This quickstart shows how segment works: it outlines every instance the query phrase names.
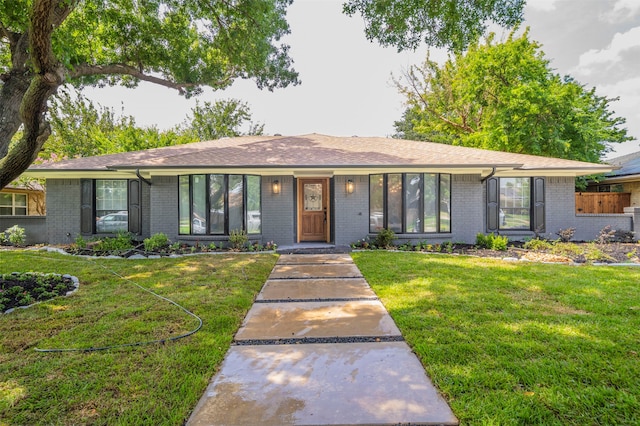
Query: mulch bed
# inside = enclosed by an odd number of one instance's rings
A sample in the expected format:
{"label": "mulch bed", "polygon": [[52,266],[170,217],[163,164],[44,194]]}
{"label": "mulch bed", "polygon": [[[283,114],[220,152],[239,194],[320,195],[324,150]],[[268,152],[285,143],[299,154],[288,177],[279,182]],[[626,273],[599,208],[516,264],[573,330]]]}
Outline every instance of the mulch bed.
{"label": "mulch bed", "polygon": [[71,276],[67,275],[28,273],[12,273],[0,275],[0,313],[1,313],[16,307],[25,306],[41,301],[47,300],[64,295],[76,288],[75,284]]}

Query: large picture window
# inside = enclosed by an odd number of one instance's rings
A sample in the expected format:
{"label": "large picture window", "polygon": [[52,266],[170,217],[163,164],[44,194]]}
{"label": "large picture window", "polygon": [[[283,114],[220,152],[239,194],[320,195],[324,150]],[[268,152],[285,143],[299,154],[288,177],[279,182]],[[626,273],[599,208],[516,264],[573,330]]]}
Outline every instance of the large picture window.
{"label": "large picture window", "polygon": [[96,218],[95,227],[96,232],[101,233],[106,232],[110,233],[117,232],[124,232],[128,231],[128,198],[127,194],[128,180],[121,180],[110,179],[106,180],[95,180],[95,214]]}
{"label": "large picture window", "polygon": [[397,233],[451,233],[450,205],[451,193],[451,175],[446,174],[413,173],[397,174],[384,174],[370,175],[370,232],[376,232],[385,228],[390,229]]}
{"label": "large picture window", "polygon": [[15,216],[18,215],[20,216],[27,215],[27,208],[28,202],[27,194],[7,193],[2,193],[0,196],[0,215],[11,215]]}
{"label": "large picture window", "polygon": [[241,175],[201,174],[199,175],[184,175],[179,177],[179,233],[183,235],[226,235],[235,230],[244,230],[249,234],[261,234],[261,178],[257,176]]}

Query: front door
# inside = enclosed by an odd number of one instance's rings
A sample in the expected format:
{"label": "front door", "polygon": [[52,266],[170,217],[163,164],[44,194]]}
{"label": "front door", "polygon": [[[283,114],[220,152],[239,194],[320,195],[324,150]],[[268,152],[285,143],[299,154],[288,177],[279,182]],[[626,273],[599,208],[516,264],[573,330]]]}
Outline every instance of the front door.
{"label": "front door", "polygon": [[328,192],[328,178],[318,178],[314,179],[298,179],[298,242],[320,241],[325,242],[329,241]]}

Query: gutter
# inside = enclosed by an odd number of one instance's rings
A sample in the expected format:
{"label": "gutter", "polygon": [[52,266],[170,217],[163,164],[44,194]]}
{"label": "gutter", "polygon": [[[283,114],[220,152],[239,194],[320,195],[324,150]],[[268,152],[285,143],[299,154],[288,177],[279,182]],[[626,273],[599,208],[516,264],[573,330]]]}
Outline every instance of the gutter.
{"label": "gutter", "polygon": [[153,185],[152,184],[152,182],[145,178],[140,174],[140,169],[136,169],[135,172],[135,173],[138,178],[149,186]]}
{"label": "gutter", "polygon": [[495,175],[496,171],[496,167],[492,167],[492,169],[491,173],[484,178],[481,179],[481,183],[483,183],[487,181],[487,180]]}

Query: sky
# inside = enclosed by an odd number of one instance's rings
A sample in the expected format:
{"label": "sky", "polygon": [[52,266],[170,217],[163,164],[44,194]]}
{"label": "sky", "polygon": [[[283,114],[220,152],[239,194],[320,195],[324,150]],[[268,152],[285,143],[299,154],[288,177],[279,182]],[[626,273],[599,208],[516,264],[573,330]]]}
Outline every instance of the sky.
{"label": "sky", "polygon": [[[410,66],[422,64],[428,52],[432,60],[445,61],[447,56],[444,50],[430,49],[424,44],[415,51],[397,53],[396,48],[384,48],[365,39],[363,21],[359,16],[348,17],[342,13],[342,0],[295,0],[286,13],[292,33],[282,40],[291,47],[290,54],[303,84],[272,91],[257,89],[252,80],[239,80],[224,91],[207,90],[195,99],[184,99],[174,90],[145,83],[134,89],[111,87],[86,90],[88,97],[98,103],[135,117],[137,125],[167,129],[184,121],[198,98],[200,102],[232,98],[240,99],[249,105],[254,122],[265,123],[265,134],[298,135],[316,133],[338,136],[391,136],[394,132],[393,122],[400,119],[405,108],[403,97],[394,85],[392,75],[397,76]],[[571,76],[587,88],[596,87],[597,95],[620,99],[610,104],[615,115],[626,118],[629,135],[640,139],[640,0],[528,0],[522,27],[530,27],[530,39],[538,41],[556,73]],[[608,158],[640,150],[640,142],[636,140],[614,146]],[[508,32],[497,29],[498,36],[506,36]]]}

